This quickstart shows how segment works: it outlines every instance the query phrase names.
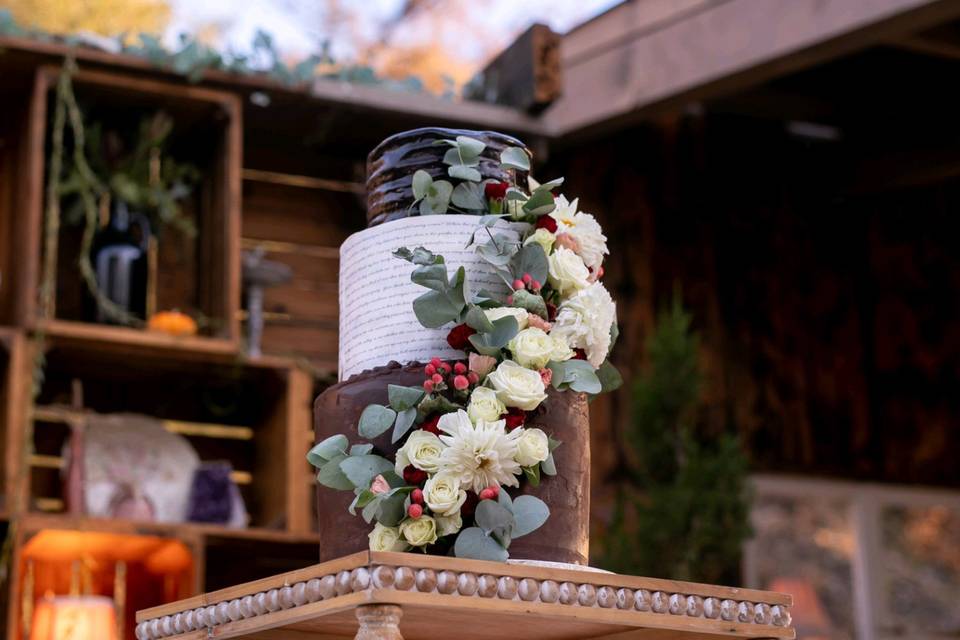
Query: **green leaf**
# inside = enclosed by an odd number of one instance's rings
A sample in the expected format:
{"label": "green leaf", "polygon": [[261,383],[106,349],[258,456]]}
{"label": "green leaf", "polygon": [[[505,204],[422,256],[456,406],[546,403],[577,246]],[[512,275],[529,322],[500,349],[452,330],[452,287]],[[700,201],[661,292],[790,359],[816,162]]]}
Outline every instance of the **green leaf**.
{"label": "green leaf", "polygon": [[521,495],[513,501],[513,508],[515,520],[515,525],[513,529],[513,538],[517,538],[528,534],[537,529],[544,524],[549,517],[550,513],[548,506],[541,499],[528,495]]}
{"label": "green leaf", "polygon": [[564,183],[564,179],[565,178],[562,177],[543,183],[542,183],[533,190],[535,192],[545,191],[548,192],[552,191]]}
{"label": "green leaf", "polygon": [[487,535],[479,527],[469,527],[460,532],[454,545],[454,553],[457,557],[493,561],[505,562],[509,556],[508,552],[496,541]]}
{"label": "green leaf", "polygon": [[481,308],[471,303],[467,308],[468,309],[465,318],[465,323],[479,333],[492,333],[494,330],[494,325],[487,317]]}
{"label": "green leaf", "polygon": [[512,241],[502,234],[495,234],[492,238],[483,243],[477,245],[476,250],[485,261],[494,266],[499,267],[509,264],[512,259],[519,249],[517,243]]}
{"label": "green leaf", "polygon": [[388,470],[392,470],[394,466],[389,460],[377,455],[364,455],[360,456],[350,456],[341,461],[339,465],[344,474],[355,487],[367,490],[375,477]]}
{"label": "green leaf", "polygon": [[438,291],[444,292],[448,287],[447,278],[447,270],[445,264],[430,264],[416,267],[411,273],[411,281],[421,286]]}
{"label": "green leaf", "polygon": [[360,444],[354,445],[350,448],[349,455],[354,456],[365,455],[371,452],[373,448],[373,444],[367,443],[365,444]]}
{"label": "green leaf", "polygon": [[552,452],[546,460],[540,463],[540,470],[542,474],[550,476],[555,476],[557,472],[555,461]]}
{"label": "green leaf", "polygon": [[465,269],[462,265],[457,270],[453,277],[450,279],[449,288],[447,292],[448,297],[453,305],[458,309],[458,316],[466,305],[464,293],[465,275]]}
{"label": "green leaf", "polygon": [[616,390],[624,383],[621,375],[614,365],[606,359],[597,370],[596,373],[601,385],[601,391],[605,393]]}
{"label": "green leaf", "polygon": [[349,514],[356,516],[356,508],[363,508],[376,498],[376,494],[367,489],[358,490],[357,494],[348,509]]}
{"label": "green leaf", "polygon": [[349,490],[356,487],[346,476],[340,468],[340,463],[348,457],[344,454],[334,457],[321,468],[317,476],[317,481],[321,484],[328,487],[339,490]]}
{"label": "green leaf", "polygon": [[524,274],[529,273],[532,279],[538,281],[544,285],[547,281],[548,269],[549,265],[548,260],[542,246],[536,243],[531,243],[521,248],[518,254],[511,262],[511,268],[514,278],[518,279],[522,278]]}
{"label": "green leaf", "polygon": [[569,388],[575,391],[591,394],[600,393],[602,388],[600,381],[591,364],[584,360],[571,359],[564,362],[548,362],[547,366],[553,372],[552,385],[556,389]]}
{"label": "green leaf", "polygon": [[421,215],[445,214],[448,208],[453,187],[450,182],[443,180],[435,180],[428,189],[426,194],[420,202],[419,208]]}
{"label": "green leaf", "polygon": [[513,306],[522,308],[545,319],[548,317],[548,311],[544,300],[542,296],[526,290],[517,290],[512,293],[513,299]]}
{"label": "green leaf", "polygon": [[479,218],[479,225],[483,227],[491,227],[495,225],[498,221],[504,218],[508,214],[500,213],[498,214],[490,214],[484,215]]}
{"label": "green leaf", "polygon": [[522,468],[525,475],[528,480],[533,487],[539,487],[540,483],[540,464]]}
{"label": "green leaf", "polygon": [[514,525],[514,514],[509,510],[498,502],[491,500],[481,500],[476,508],[475,515],[475,520],[477,524],[485,533],[490,533],[498,530],[510,532]]}
{"label": "green leaf", "polygon": [[479,156],[463,155],[459,148],[456,147],[448,150],[444,155],[443,162],[450,166],[462,166],[473,167],[479,164]]}
{"label": "green leaf", "polygon": [[[518,332],[518,325],[515,318],[511,316],[506,316],[492,322],[493,327],[493,331],[488,333],[478,333],[469,337],[469,341],[477,350],[486,355],[494,355],[498,354],[500,349],[504,348],[507,344]],[[495,353],[489,353],[492,349]]]}
{"label": "green leaf", "polygon": [[363,518],[367,523],[371,523],[377,516],[381,508],[382,502],[382,494],[380,495],[376,495],[374,499],[362,507],[362,511],[361,514]]}
{"label": "green leaf", "polygon": [[554,196],[549,191],[541,190],[536,190],[522,206],[523,211],[528,214],[539,216],[552,212],[555,208]]}
{"label": "green leaf", "polygon": [[377,516],[377,520],[386,526],[397,526],[402,521],[406,514],[405,503],[407,496],[406,492],[399,491],[395,493],[392,492],[380,500],[380,508]]}
{"label": "green leaf", "polygon": [[525,171],[529,171],[530,167],[530,158],[524,150],[518,147],[508,147],[501,152],[500,159],[501,165],[506,167]]}
{"label": "green leaf", "polygon": [[424,399],[418,406],[418,412],[420,416],[424,418],[432,413],[439,413],[443,414],[453,412],[466,408],[452,402],[440,394],[431,394]]}
{"label": "green leaf", "polygon": [[362,437],[370,439],[376,438],[390,428],[396,417],[396,412],[392,409],[381,405],[371,404],[364,409],[359,420],[358,432]]}
{"label": "green leaf", "polygon": [[436,291],[430,291],[415,299],[413,303],[413,308],[416,316],[421,325],[427,328],[438,328],[459,318],[462,307],[454,303],[447,294]]}
{"label": "green leaf", "polygon": [[497,500],[500,505],[503,506],[512,512],[512,506],[513,502],[511,498],[505,489],[501,488],[498,494]]}
{"label": "green leaf", "polygon": [[475,183],[464,182],[457,185],[452,192],[452,203],[459,208],[467,210],[486,210],[486,200],[483,195],[482,187]]}
{"label": "green leaf", "polygon": [[414,406],[399,412],[392,436],[391,442],[396,443],[407,433],[414,423],[417,416],[417,410]]}
{"label": "green leaf", "polygon": [[393,256],[411,262],[417,265],[443,264],[444,260],[443,256],[437,255],[423,247],[418,247],[412,251],[405,247],[401,247],[393,252]]}
{"label": "green leaf", "polygon": [[506,192],[505,199],[509,201],[526,201],[529,196],[523,191],[515,187],[509,187]]}
{"label": "green leaf", "polygon": [[429,189],[433,182],[432,176],[426,171],[421,169],[415,172],[412,179],[412,191],[416,201],[423,199],[427,194]]}
{"label": "green leaf", "polygon": [[478,170],[472,167],[461,165],[455,165],[448,167],[449,177],[467,181],[478,182],[482,180],[482,176]]}
{"label": "green leaf", "polygon": [[457,144],[461,151],[466,156],[473,157],[478,156],[482,153],[486,146],[486,144],[480,140],[466,136],[457,136],[456,139]]}
{"label": "green leaf", "polygon": [[411,387],[389,384],[388,387],[388,397],[390,406],[398,412],[406,410],[416,406],[419,401],[423,398],[425,392],[422,388],[416,387]]}
{"label": "green leaf", "polygon": [[314,446],[307,454],[307,459],[312,466],[319,468],[337,456],[345,454],[348,444],[347,436],[340,434],[329,437]]}

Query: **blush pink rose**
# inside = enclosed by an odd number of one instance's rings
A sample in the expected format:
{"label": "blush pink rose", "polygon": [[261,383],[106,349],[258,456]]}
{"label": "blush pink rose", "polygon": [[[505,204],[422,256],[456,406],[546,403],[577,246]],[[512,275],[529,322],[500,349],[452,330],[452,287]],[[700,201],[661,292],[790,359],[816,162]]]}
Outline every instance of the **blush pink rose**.
{"label": "blush pink rose", "polygon": [[370,491],[375,494],[382,494],[390,491],[390,487],[388,483],[382,475],[377,475],[374,479],[371,484]]}
{"label": "blush pink rose", "polygon": [[579,242],[571,235],[567,233],[563,233],[556,236],[554,247],[564,247],[575,253],[579,253],[580,249]]}
{"label": "blush pink rose", "polygon": [[528,316],[528,326],[541,329],[545,332],[549,332],[552,327],[552,323],[548,322],[538,315],[531,313]]}

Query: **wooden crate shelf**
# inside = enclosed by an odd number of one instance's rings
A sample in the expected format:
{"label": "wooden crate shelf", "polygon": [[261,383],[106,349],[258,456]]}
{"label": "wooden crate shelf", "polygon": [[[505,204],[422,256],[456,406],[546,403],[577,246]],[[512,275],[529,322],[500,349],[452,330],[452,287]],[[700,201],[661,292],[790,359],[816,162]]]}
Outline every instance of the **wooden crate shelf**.
{"label": "wooden crate shelf", "polygon": [[[150,80],[110,72],[81,69],[73,78],[76,95],[86,117],[106,122],[134,122],[161,109],[175,121],[168,153],[182,162],[189,162],[199,168],[203,178],[194,193],[182,203],[184,212],[194,220],[198,233],[194,240],[167,228],[160,237],[155,285],[157,310],[177,308],[205,319],[200,331],[208,337],[225,342],[214,349],[237,348],[240,336],[236,314],[240,301],[239,231],[240,227],[241,103],[237,95],[194,86]],[[48,66],[37,69],[28,118],[29,130],[24,153],[27,161],[18,200],[25,205],[17,214],[23,228],[19,233],[28,259],[19,265],[17,299],[11,314],[19,324],[40,327],[40,321],[84,323],[90,320],[90,303],[85,298],[85,287],[76,267],[81,228],[62,222],[56,249],[56,292],[51,317],[46,317],[36,298],[41,279],[42,231],[44,224],[43,182],[45,178],[49,132],[48,121],[52,105],[51,92],[60,74],[60,67]],[[188,341],[177,344],[149,335],[142,343],[183,349],[210,349]],[[119,342],[139,342],[137,337],[116,337]],[[13,213],[0,206],[0,220]],[[83,331],[75,327],[59,327],[66,331]],[[93,324],[94,332],[105,327]]]}

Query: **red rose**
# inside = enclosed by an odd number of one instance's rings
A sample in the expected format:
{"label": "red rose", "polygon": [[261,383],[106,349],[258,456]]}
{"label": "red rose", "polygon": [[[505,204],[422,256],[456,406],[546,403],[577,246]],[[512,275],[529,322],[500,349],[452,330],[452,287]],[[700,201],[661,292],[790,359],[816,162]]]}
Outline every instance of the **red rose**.
{"label": "red rose", "polygon": [[577,347],[574,351],[574,355],[573,359],[582,360],[586,360],[587,358],[586,354],[584,350]]}
{"label": "red rose", "polygon": [[539,217],[535,224],[535,228],[543,228],[547,230],[552,233],[556,233],[558,227],[557,222],[553,217],[548,214]]}
{"label": "red rose", "polygon": [[434,434],[436,435],[440,435],[440,431],[438,427],[438,423],[440,418],[440,414],[433,414],[425,420],[420,426],[420,429]]}
{"label": "red rose", "polygon": [[466,324],[460,324],[451,329],[447,337],[447,341],[451,348],[459,350],[465,350],[469,345],[469,337],[477,332]]}
{"label": "red rose", "polygon": [[505,199],[506,192],[509,186],[507,182],[487,182],[484,191],[485,195],[488,199],[499,200]]}
{"label": "red rose", "polygon": [[462,517],[469,517],[473,515],[479,500],[477,493],[468,490],[466,493],[466,500],[461,506],[460,511]]}
{"label": "red rose", "polygon": [[403,471],[403,478],[407,485],[418,486],[422,485],[427,479],[427,474],[425,471],[418,469],[412,465],[408,465]]}
{"label": "red rose", "polygon": [[510,407],[506,413],[501,415],[500,418],[506,420],[506,428],[509,432],[523,425],[526,419],[526,412],[520,408]]}
{"label": "red rose", "polygon": [[551,322],[555,320],[557,315],[557,310],[558,312],[557,306],[553,304],[548,302],[546,306],[548,314],[548,320]]}

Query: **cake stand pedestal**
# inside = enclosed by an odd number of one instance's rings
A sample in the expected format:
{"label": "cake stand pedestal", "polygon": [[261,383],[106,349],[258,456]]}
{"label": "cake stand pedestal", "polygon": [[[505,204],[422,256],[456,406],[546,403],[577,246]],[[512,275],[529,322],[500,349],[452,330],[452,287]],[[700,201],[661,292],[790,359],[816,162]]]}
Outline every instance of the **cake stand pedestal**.
{"label": "cake stand pedestal", "polygon": [[619,575],[586,570],[548,568],[403,553],[362,552],[325,563],[138,612],[137,636],[140,640],[230,638],[265,640],[313,640],[354,637],[359,640],[490,640],[515,637],[557,640],[603,637],[612,640],[715,639],[735,637],[791,639],[796,636],[790,622],[791,596],[769,592]]}

